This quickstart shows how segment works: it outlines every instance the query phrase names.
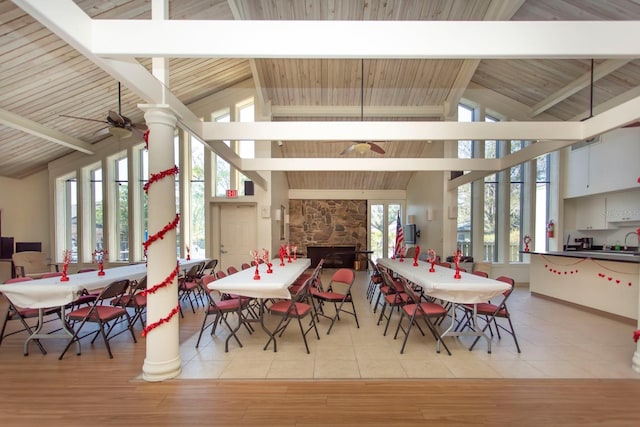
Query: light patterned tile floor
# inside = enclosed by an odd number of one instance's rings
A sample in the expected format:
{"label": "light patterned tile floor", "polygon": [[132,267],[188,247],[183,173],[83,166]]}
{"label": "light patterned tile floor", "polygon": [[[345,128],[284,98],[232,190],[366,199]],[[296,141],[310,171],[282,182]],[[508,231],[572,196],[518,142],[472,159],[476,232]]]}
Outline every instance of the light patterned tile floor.
{"label": "light patterned tile floor", "polygon": [[[531,295],[527,287],[518,286],[508,302],[522,351],[519,355],[511,336],[503,334],[502,339],[492,338],[492,354],[487,353],[487,342],[480,342],[469,352],[470,338],[445,338],[452,354],[437,353],[434,339],[426,330],[424,338],[417,329],[411,332],[404,354],[400,354],[403,334],[393,339],[399,317],[397,312],[393,315],[387,336],[383,336],[384,322],[377,326],[379,311],[375,314],[365,295],[368,282],[367,272],[359,272],[353,288],[360,327],[356,327],[353,316],[343,315],[328,336],[326,332],[330,322],[322,318],[318,325],[320,340],[311,331],[307,336],[311,353],[307,354],[297,324],[292,323],[278,342],[278,351],[274,353],[272,343],[267,350],[262,350],[268,338],[264,331],[258,329],[251,335],[242,328],[239,333],[243,348],[231,341],[229,353],[224,352],[224,341],[228,333],[220,328],[213,337],[206,331],[197,350],[195,346],[197,334],[181,343],[183,369],[180,378],[262,378],[266,379],[409,378],[640,378],[631,368],[631,360],[636,347],[632,339],[634,325]],[[327,283],[334,270],[325,270],[322,281]],[[267,325],[273,326],[278,319],[267,319]],[[196,316],[204,316],[202,307]]]}

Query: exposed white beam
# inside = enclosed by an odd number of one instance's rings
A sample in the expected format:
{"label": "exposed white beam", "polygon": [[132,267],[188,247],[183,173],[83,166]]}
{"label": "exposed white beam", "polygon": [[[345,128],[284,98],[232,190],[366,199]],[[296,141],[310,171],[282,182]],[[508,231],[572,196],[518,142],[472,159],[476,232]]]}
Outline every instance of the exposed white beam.
{"label": "exposed white beam", "polygon": [[[313,122],[302,121],[298,122],[287,122],[219,123],[208,122],[202,123],[204,138],[208,140],[282,140],[319,141],[350,140],[398,141],[409,140],[469,140],[478,139],[501,140],[579,140],[584,138],[583,122],[468,122],[464,123],[454,122],[388,122],[370,121]],[[636,116],[640,116],[639,109]]]}
{"label": "exposed white beam", "polygon": [[[238,169],[240,158],[237,154],[216,143],[217,151],[202,137],[201,120],[187,108],[167,87],[162,84],[143,66],[133,58],[125,59],[103,58],[95,54],[92,49],[93,38],[95,34],[92,29],[96,22],[87,16],[73,1],[65,0],[48,1],[44,2],[31,0],[14,0],[14,2],[55,34],[77,50],[91,61],[150,104],[167,104],[176,114],[181,126],[192,134],[196,138],[201,140],[222,158]],[[265,179],[259,174],[249,171],[246,176],[262,188],[266,188],[267,184]],[[165,22],[160,19],[153,22]]]}
{"label": "exposed white beam", "polygon": [[[97,55],[136,57],[155,56],[181,57],[262,58],[454,58],[479,59],[512,58],[628,58],[640,57],[640,46],[636,42],[640,37],[640,21],[314,21],[270,20],[224,21],[172,20],[167,21],[141,20],[93,20],[90,28],[93,32],[92,49]],[[63,14],[71,0],[55,2]],[[20,4],[34,4],[39,0],[13,0]],[[473,43],[469,43],[468,34],[473,34]],[[223,37],[232,33],[235,37]]]}
{"label": "exposed white beam", "polygon": [[[589,86],[591,82],[591,71],[587,72],[564,87],[553,93],[543,100],[534,105],[531,109],[529,116],[534,117],[569,97],[584,88]],[[608,60],[594,67],[593,78],[594,82],[602,78],[630,62],[630,59],[615,59]]]}
{"label": "exposed white beam", "polygon": [[88,154],[94,154],[94,149],[92,145],[83,141],[42,125],[36,122],[6,110],[0,108],[0,123],[12,128],[22,131],[60,145]]}
{"label": "exposed white beam", "polygon": [[242,159],[243,170],[254,171],[373,171],[437,171],[460,170],[473,170],[496,171],[501,169],[501,159],[465,159],[443,158],[395,158],[381,157],[379,158],[275,158]]}
{"label": "exposed white beam", "polygon": [[[306,106],[300,105],[274,106],[271,107],[272,116],[277,117],[354,117],[359,118],[361,114],[361,106]],[[429,106],[364,106],[362,113],[364,117],[431,117],[442,118],[444,114],[444,107],[441,105],[431,105]]]}

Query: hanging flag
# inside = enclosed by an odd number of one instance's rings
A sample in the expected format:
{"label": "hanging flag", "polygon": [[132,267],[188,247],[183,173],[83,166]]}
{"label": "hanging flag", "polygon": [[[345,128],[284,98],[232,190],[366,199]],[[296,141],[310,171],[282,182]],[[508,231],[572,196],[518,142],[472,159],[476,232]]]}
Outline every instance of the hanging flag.
{"label": "hanging flag", "polygon": [[399,214],[398,212],[397,219],[396,234],[395,247],[393,256],[394,258],[400,254],[401,250],[404,246],[404,235]]}

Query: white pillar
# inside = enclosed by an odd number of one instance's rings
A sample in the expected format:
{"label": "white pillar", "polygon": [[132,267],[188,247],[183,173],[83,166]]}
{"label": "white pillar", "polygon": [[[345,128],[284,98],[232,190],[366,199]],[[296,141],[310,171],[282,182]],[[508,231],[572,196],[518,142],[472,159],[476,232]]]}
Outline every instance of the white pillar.
{"label": "white pillar", "polygon": [[[153,236],[160,232],[176,219],[175,175],[168,175],[150,184],[148,190],[148,226],[150,243],[147,250],[147,276],[148,289],[164,282],[172,275],[177,263],[176,246],[176,229],[172,228],[161,238],[151,241]],[[167,321],[148,331],[146,338],[146,356],[143,367],[143,379],[150,381],[162,381],[176,377],[181,372],[181,361],[179,351],[179,313]],[[150,177],[175,167],[174,148],[174,136],[177,119],[175,113],[166,105],[145,105],[139,107],[145,111],[145,120],[149,129],[148,148]],[[159,289],[155,292],[147,294],[147,327],[168,317],[178,304],[177,281],[175,277],[168,285]]]}
{"label": "white pillar", "polygon": [[[636,350],[633,355],[632,360],[632,369],[636,372],[640,373],[640,339],[639,339],[636,346]],[[640,329],[640,292],[639,290],[638,305],[638,312],[637,329]],[[639,268],[638,286],[640,287],[640,266]]]}

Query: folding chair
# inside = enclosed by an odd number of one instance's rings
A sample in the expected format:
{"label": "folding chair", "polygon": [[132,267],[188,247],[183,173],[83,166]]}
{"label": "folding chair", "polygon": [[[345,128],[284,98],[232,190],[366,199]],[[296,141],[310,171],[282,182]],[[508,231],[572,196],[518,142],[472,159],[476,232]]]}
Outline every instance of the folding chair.
{"label": "folding chair", "polygon": [[[451,353],[446,345],[442,340],[440,335],[431,319],[438,319],[447,315],[447,311],[442,305],[432,302],[428,302],[422,301],[420,294],[417,293],[404,278],[400,278],[405,292],[409,299],[408,303],[401,307],[401,316],[394,337],[396,339],[401,328],[405,334],[405,337],[401,348],[400,353],[403,354],[412,326],[416,324],[423,336],[425,334],[416,322],[422,318],[436,340],[436,342],[441,342],[449,355],[451,355]],[[406,330],[402,326],[402,322],[405,316],[410,320]],[[439,353],[439,349],[436,351]]]}
{"label": "folding chair", "polygon": [[[212,275],[206,275],[199,284],[202,293],[208,302],[208,306],[203,321],[196,345],[196,348],[198,348],[204,330],[211,326],[211,335],[214,336],[218,323],[224,323],[230,333],[225,342],[225,352],[228,352],[229,339],[233,336],[239,346],[244,347],[237,336],[237,332],[243,323],[251,335],[253,328],[245,321],[246,317],[243,312],[247,307],[249,303],[249,298],[240,297],[236,298],[225,299],[217,301],[212,296],[212,291],[205,286],[216,278]],[[239,323],[237,328],[232,328],[226,318],[229,313],[237,313]],[[207,319],[212,315],[216,317],[208,324]]]}
{"label": "folding chair", "polygon": [[[28,324],[27,319],[37,318],[40,323],[40,310],[33,308],[21,308],[17,307],[6,297],[8,304],[7,309],[0,333],[0,346],[5,337],[10,336],[25,331],[30,335],[32,335],[34,331],[38,329],[39,324],[33,327]],[[21,329],[5,334],[6,327],[9,321],[13,321],[17,320],[22,324],[22,329]],[[8,279],[5,284],[22,282],[35,280],[33,278],[27,276]],[[43,310],[42,316],[47,316],[53,314],[59,315],[60,308],[48,308]],[[35,339],[36,344],[40,350],[42,354],[48,354],[39,340]]]}
{"label": "folding chair", "polygon": [[[341,312],[353,315],[355,319],[357,327],[359,328],[359,324],[351,292],[351,288],[355,280],[355,272],[351,269],[341,268],[334,273],[328,286],[326,291],[315,288],[311,293],[312,297],[316,299],[320,302],[318,309],[315,313],[316,317],[321,316],[332,320],[327,332],[328,335],[336,321],[340,319],[339,316]],[[330,303],[334,304],[335,314],[333,317],[325,315],[323,309],[324,303]],[[347,303],[351,304],[352,311],[348,311],[343,307]],[[338,287],[343,287],[342,292],[338,292]]]}
{"label": "folding chair", "polygon": [[[314,330],[318,340],[320,339],[313,313],[313,306],[305,301],[309,298],[308,288],[311,282],[318,279],[311,275],[303,284],[291,300],[282,300],[271,305],[268,309],[269,314],[282,316],[276,327],[270,335],[270,337],[264,348],[265,351],[273,340],[275,353],[277,349],[276,335],[281,336],[284,332],[292,319],[297,319],[308,355],[310,352],[306,336],[309,331]],[[311,315],[311,320],[307,329],[305,330],[302,324],[302,319],[309,315]]]}
{"label": "folding chair", "polygon": [[[66,316],[67,321],[74,324],[80,322],[77,328],[74,327],[74,334],[58,359],[61,360],[74,341],[77,345],[77,355],[80,355],[80,340],[93,334],[92,345],[99,334],[101,334],[104,341],[110,358],[114,358],[109,344],[109,340],[119,335],[127,330],[130,332],[134,342],[137,342],[128,310],[120,305],[120,301],[126,296],[130,281],[126,279],[113,282],[108,285],[103,289],[90,307],[83,307],[70,311]],[[80,333],[87,323],[98,323],[98,330],[89,332],[84,335],[80,336]],[[126,328],[112,335],[113,330],[115,325],[124,318],[127,324]],[[103,300],[108,302],[116,300],[116,305],[106,304],[102,304]],[[108,327],[107,331],[104,327]]]}
{"label": "folding chair", "polygon": [[[476,310],[477,316],[484,316],[486,323],[482,330],[483,334],[493,321],[499,339],[501,340],[500,329],[508,333],[513,337],[518,353],[521,352],[513,326],[508,308],[506,304],[507,300],[514,290],[515,282],[511,277],[501,276],[495,279],[501,281],[510,285],[510,288],[503,293],[503,299],[499,304],[485,303],[476,304]],[[509,329],[497,322],[497,318],[507,319]],[[467,308],[467,320],[465,327],[472,321],[469,309],[472,313],[473,308]],[[480,338],[479,335],[468,350],[472,350]]]}
{"label": "folding chair", "polygon": [[204,302],[199,292],[199,284],[201,277],[201,272],[205,266],[205,262],[201,262],[193,265],[180,277],[178,279],[178,284],[179,300],[181,301],[188,300],[191,306],[193,312],[195,315],[194,297],[197,305],[198,300]]}
{"label": "folding chair", "polygon": [[[383,303],[377,325],[379,325],[383,318],[387,319],[383,335],[386,336],[394,308],[399,308],[408,303],[409,299],[403,288],[402,292],[394,291],[384,295]],[[382,271],[382,277],[387,288],[394,288],[393,279],[387,271]],[[390,307],[389,313],[386,315],[386,306]]]}
{"label": "folding chair", "polygon": [[147,276],[145,275],[141,280],[131,282],[128,294],[120,298],[114,298],[111,302],[112,305],[127,308],[133,308],[134,312],[130,322],[134,325],[138,319],[144,329],[145,323],[143,318],[143,314],[147,306],[147,296],[142,293],[146,290],[147,284]]}

